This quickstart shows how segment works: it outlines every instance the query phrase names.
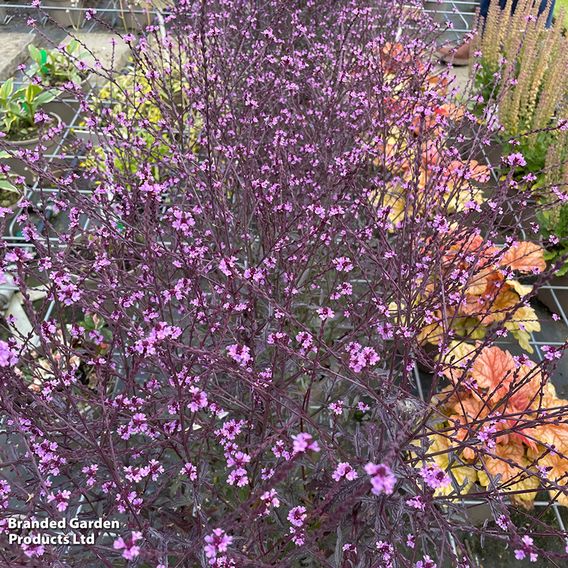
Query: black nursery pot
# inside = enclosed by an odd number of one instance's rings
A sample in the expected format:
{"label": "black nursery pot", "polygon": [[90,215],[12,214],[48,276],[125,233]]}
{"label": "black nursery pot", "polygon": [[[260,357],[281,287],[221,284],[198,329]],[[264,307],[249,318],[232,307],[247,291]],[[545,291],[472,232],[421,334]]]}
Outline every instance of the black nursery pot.
{"label": "black nursery pot", "polygon": [[[76,117],[75,124],[80,123],[81,115],[79,114],[80,103],[78,99],[71,93],[60,91],[57,97],[52,101],[45,105],[44,109],[49,114],[54,114],[61,118],[61,119],[65,125],[70,125]],[[88,93],[91,87],[88,77],[82,81],[80,86],[83,93]]]}
{"label": "black nursery pot", "polygon": [[[27,185],[33,185],[37,178],[36,173],[31,170],[22,159],[15,157],[11,157],[3,160],[10,168],[11,173],[24,178]],[[33,150],[40,142],[39,135],[33,138],[25,140],[17,140],[11,141],[7,140],[5,143],[8,148],[13,151],[24,150]],[[45,154],[52,154],[60,143],[63,134],[60,134],[47,143]],[[60,117],[52,113],[50,113],[58,125],[61,121]]]}

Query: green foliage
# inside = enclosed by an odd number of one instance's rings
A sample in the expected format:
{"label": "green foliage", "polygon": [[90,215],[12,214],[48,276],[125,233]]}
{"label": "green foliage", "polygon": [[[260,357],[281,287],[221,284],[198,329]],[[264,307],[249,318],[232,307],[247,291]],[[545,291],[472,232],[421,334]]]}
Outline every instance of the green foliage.
{"label": "green foliage", "polygon": [[66,45],[61,48],[49,50],[38,48],[33,45],[28,46],[29,54],[33,62],[31,68],[31,72],[35,75],[40,76],[44,84],[51,86],[60,86],[67,82],[72,82],[79,85],[85,78],[86,74],[78,68],[77,62],[82,60],[86,53],[80,44],[77,40],[71,40]]}
{"label": "green foliage", "polygon": [[52,101],[56,95],[54,91],[44,89],[40,86],[35,84],[27,84],[14,91],[14,81],[11,77],[0,86],[0,130],[6,134],[8,139],[17,139],[21,140],[33,138],[39,126],[35,120],[36,113],[42,106]]}
{"label": "green foliage", "polygon": [[112,342],[113,335],[105,320],[98,316],[97,315],[85,314],[84,319],[78,322],[78,325],[83,328],[85,337],[89,337],[90,332],[97,331],[102,337],[104,341],[97,346],[97,351],[100,353],[105,353],[108,349],[108,345]]}
{"label": "green foliage", "polygon": [[[130,145],[127,152],[115,145],[111,148],[95,147],[82,166],[92,168],[102,175],[109,174],[110,165],[115,172],[135,174],[143,163],[151,166],[154,179],[160,182],[161,176],[160,167],[163,157],[169,153],[171,146],[170,136],[166,134],[161,126],[163,119],[162,111],[156,102],[146,75],[139,71],[129,70],[101,88],[95,103],[99,109],[110,108],[110,117],[122,117],[115,124],[128,120],[128,128],[120,126],[114,130],[125,140],[137,139],[139,143],[135,150]],[[190,116],[188,112],[183,112],[183,124],[189,124],[190,138],[189,142],[194,151],[198,150],[197,140],[202,124]],[[181,78],[176,81],[172,76],[173,96],[183,102]],[[103,119],[108,121],[108,115]]]}
{"label": "green foliage", "polygon": [[491,100],[496,98],[499,89],[499,85],[495,74],[497,70],[490,63],[483,59],[480,62],[479,67],[474,76],[474,84],[476,92],[483,98],[483,104],[476,103],[474,109],[478,115],[482,115],[486,104]]}
{"label": "green foliage", "polygon": [[[9,207],[17,203],[21,195],[21,191],[11,182],[9,174],[0,173],[0,207]],[[0,151],[0,160],[9,158],[8,152]]]}
{"label": "green foliage", "polygon": [[125,140],[137,137],[140,143],[135,153],[130,147],[127,153],[119,147],[108,148],[96,147],[83,165],[90,167],[94,167],[99,173],[104,174],[109,172],[108,159],[115,171],[133,174],[137,172],[142,162],[151,164],[155,179],[159,181],[159,165],[163,156],[167,153],[169,148],[167,136],[161,134],[159,123],[162,117],[160,110],[148,96],[149,92],[148,84],[144,77],[135,73],[130,73],[119,76],[115,81],[102,87],[95,103],[100,109],[110,107],[112,117],[125,116],[129,122],[129,127],[119,127],[120,134]]}
{"label": "green foliage", "polygon": [[[555,246],[549,246],[545,253],[545,259],[551,262],[555,262],[562,259],[568,255],[568,205],[560,205],[539,212],[538,219],[542,236],[547,239],[554,235],[559,241]],[[562,267],[557,271],[557,276],[565,275],[568,271],[568,263],[564,263]]]}
{"label": "green foliage", "polygon": [[[508,144],[508,141],[504,141],[504,155],[516,152],[521,152],[525,159],[527,165],[515,167],[515,178],[520,179],[530,173],[537,175],[539,178],[543,178],[543,171],[545,168],[547,155],[550,145],[555,143],[555,132],[547,131],[535,134],[519,137],[515,145]],[[534,190],[539,186],[544,184],[544,179],[540,179],[540,183],[533,187]]]}

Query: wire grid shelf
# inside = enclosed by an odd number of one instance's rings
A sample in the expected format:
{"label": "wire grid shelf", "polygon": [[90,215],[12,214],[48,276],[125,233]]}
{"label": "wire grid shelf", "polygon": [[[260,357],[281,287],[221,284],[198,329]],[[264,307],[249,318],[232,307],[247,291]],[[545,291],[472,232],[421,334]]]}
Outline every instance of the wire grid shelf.
{"label": "wire grid shelf", "polygon": [[[147,14],[154,15],[162,11],[157,9],[148,9],[136,6],[138,0],[103,0],[99,2],[91,2],[83,0],[77,0],[74,5],[55,4],[49,0],[41,0],[41,8],[52,13],[66,13],[80,15],[88,11],[94,11],[100,16],[109,16],[111,22],[116,24],[120,19],[121,14],[127,12],[133,14]],[[0,19],[0,25],[5,25],[10,23],[15,17],[22,16],[28,17],[30,14],[38,12],[38,7],[31,5],[31,2],[9,2],[5,0],[0,0],[0,10],[5,11],[0,14],[4,19]],[[80,28],[88,28],[92,25],[92,21],[83,21],[79,18],[75,27]],[[42,23],[47,23],[45,19]]]}
{"label": "wire grid shelf", "polygon": [[[441,23],[446,23],[448,27],[445,35],[459,43],[464,34],[471,30],[476,20],[478,3],[467,0],[455,0],[447,1],[424,1],[424,11],[431,17]],[[534,351],[534,356],[539,363],[545,359],[541,348],[546,345],[557,346],[563,346],[568,335],[568,285],[553,281],[541,287],[550,294],[552,301],[551,310],[560,317],[559,323],[552,320],[546,323],[556,328],[553,334],[560,337],[550,337],[550,328],[538,334],[531,332],[529,342]],[[536,508],[552,508],[559,528],[564,535],[568,547],[568,532],[558,504],[545,500],[538,500],[533,503]],[[425,401],[424,376],[415,363],[413,370],[417,390],[420,398]],[[530,235],[528,235],[517,211],[513,209],[511,204],[507,203],[509,212],[517,224],[524,240],[530,240]],[[483,148],[483,157],[490,170],[493,182],[497,184],[499,180],[497,171],[487,152]],[[462,499],[464,507],[473,507],[483,505],[484,501],[473,499]],[[510,341],[503,340],[497,343],[511,350],[512,345]],[[568,363],[568,358],[564,357],[564,368]],[[455,542],[451,542],[455,552],[456,548]],[[547,312],[540,310],[543,315]],[[565,382],[568,377],[563,377]],[[549,338],[545,338],[548,332]]]}
{"label": "wire grid shelf", "polygon": [[[560,318],[559,322],[550,321],[549,323],[556,326],[556,331],[562,333],[565,340],[555,339],[545,339],[546,331],[538,333],[530,332],[529,345],[534,349],[534,356],[539,363],[544,361],[542,347],[547,345],[554,346],[560,346],[564,345],[568,336],[568,305],[562,303],[562,299],[568,299],[568,285],[556,285],[553,281],[541,287],[550,293],[554,303],[552,309]],[[552,503],[546,500],[535,500],[534,504],[535,508],[547,509],[552,508],[557,523],[564,536],[568,549],[568,534],[566,525],[557,502]],[[425,401],[424,375],[415,363],[413,369],[414,379],[420,400]],[[531,236],[527,232],[517,210],[513,209],[511,203],[507,202],[508,211],[515,221],[524,240],[530,240]],[[487,152],[482,148],[483,158],[491,173],[492,181],[496,186],[499,182],[498,171]],[[486,502],[481,500],[463,498],[461,501],[465,507],[473,507],[482,505]],[[505,339],[495,343],[509,350],[514,350],[515,345]],[[450,534],[454,552],[457,548]],[[568,364],[564,355],[564,367]],[[546,313],[545,309],[540,311],[542,315]],[[478,562],[477,566],[481,568],[483,564]]]}
{"label": "wire grid shelf", "polygon": [[[471,30],[476,17],[477,2],[466,0],[439,1],[424,1],[424,11],[434,19],[448,24],[446,35],[452,39],[459,41],[463,35]],[[568,303],[563,305],[562,299],[568,300],[568,285],[559,285],[550,283],[542,287],[550,292],[555,310],[562,320],[554,325],[562,328],[561,333],[568,336]],[[59,154],[70,140],[81,121],[81,111],[77,109],[68,123],[64,125],[63,135],[53,153],[47,156],[49,163],[56,159],[67,161],[83,159],[87,156]],[[9,24],[19,17],[25,20],[34,8],[28,3],[4,3],[0,1],[0,20],[5,17],[4,23]],[[119,0],[109,0],[96,7],[97,13],[109,18],[109,25],[120,25],[121,4]],[[9,226],[7,235],[2,237],[9,247],[34,247],[31,243],[26,242],[25,238],[17,233],[16,219],[21,209],[15,215]],[[533,348],[536,359],[540,362],[544,360],[542,345],[563,345],[564,341],[560,339],[547,340],[540,334],[531,333],[529,343]],[[38,193],[46,196],[57,195],[58,189],[40,186],[37,180],[33,185],[29,187],[25,196],[31,203]],[[419,397],[425,401],[425,390],[423,384],[424,377],[415,364],[414,376]],[[568,536],[565,523],[557,503],[553,503],[552,507],[559,528],[566,536],[568,543]],[[95,20],[82,22],[81,31],[88,32],[95,32],[100,26]],[[527,236],[517,212],[509,205],[509,210],[519,225],[523,238]],[[463,499],[463,505],[470,508],[484,503],[478,499]],[[485,161],[489,165],[494,182],[498,181],[497,173],[486,153]],[[533,504],[538,508],[551,508],[551,503],[545,500],[538,500]],[[56,303],[51,300],[45,314],[45,320],[50,319]],[[85,6],[71,6],[63,9],[72,11],[86,11]],[[89,219],[83,219],[82,229],[87,231],[90,223]],[[46,240],[58,243],[57,237],[45,237]],[[510,348],[511,344],[503,340],[502,344]],[[92,190],[86,188],[83,192],[89,194]],[[90,87],[88,95],[92,94],[94,87]],[[134,9],[133,12],[143,12]]]}

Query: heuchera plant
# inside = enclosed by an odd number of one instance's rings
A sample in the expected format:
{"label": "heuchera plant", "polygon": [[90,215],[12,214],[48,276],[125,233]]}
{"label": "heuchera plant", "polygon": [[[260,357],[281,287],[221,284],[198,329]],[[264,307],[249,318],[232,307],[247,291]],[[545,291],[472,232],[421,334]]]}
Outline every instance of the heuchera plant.
{"label": "heuchera plant", "polygon": [[[444,371],[453,384],[443,390],[437,397],[439,407],[448,419],[435,427],[441,432],[433,435],[432,444],[433,460],[442,470],[452,472],[456,486],[449,484],[437,490],[449,495],[458,487],[470,489],[475,482],[489,491],[498,486],[501,493],[511,492],[511,499],[526,507],[531,505],[540,486],[548,488],[551,498],[564,505],[568,504],[564,488],[567,482],[568,460],[566,453],[568,434],[566,424],[559,420],[556,413],[566,405],[566,401],[559,399],[554,388],[541,368],[525,357],[514,357],[508,352],[497,347],[483,347],[470,365],[475,346],[452,345],[451,363]],[[552,359],[557,356],[552,350],[546,350]],[[538,417],[544,412],[547,417],[541,421]]]}
{"label": "heuchera plant", "polygon": [[[455,199],[463,191],[476,193],[486,173],[474,160],[488,140],[486,127],[457,102],[447,73],[434,80],[428,57],[439,35],[425,16],[401,31],[397,25],[410,17],[401,3],[378,1],[270,0],[263,2],[183,0],[166,20],[166,35],[150,26],[148,36],[123,38],[132,46],[132,67],[144,76],[121,88],[123,78],[98,65],[92,71],[124,95],[103,103],[80,100],[92,144],[100,143],[105,166],[71,164],[67,172],[46,168],[44,158],[29,161],[56,193],[37,188],[39,228],[26,212],[19,215],[25,247],[3,244],[2,268],[18,287],[31,328],[24,332],[9,318],[0,341],[0,405],[4,418],[0,488],[3,526],[12,516],[116,520],[120,528],[94,531],[95,544],[67,547],[31,542],[8,545],[8,531],[1,533],[2,552],[11,564],[125,566],[312,567],[474,567],[471,538],[558,563],[566,560],[564,533],[535,509],[516,526],[511,493],[533,495],[536,485],[511,488],[513,479],[495,474],[518,457],[522,476],[537,475],[555,502],[568,491],[558,475],[565,461],[559,444],[558,472],[545,475],[552,421],[566,415],[566,405],[542,383],[543,396],[517,403],[516,385],[530,373],[543,378],[561,350],[549,350],[550,361],[537,366],[514,358],[510,373],[494,368],[491,382],[471,384],[464,377],[480,379],[478,368],[526,304],[528,291],[512,281],[515,273],[539,272],[536,288],[547,278],[539,246],[520,241],[514,227],[506,227],[507,207],[523,207],[506,175],[485,198]],[[474,345],[470,333],[459,338],[472,344],[465,364],[446,390],[458,339],[452,325],[466,307],[487,331]],[[458,407],[462,391],[473,401],[489,398],[492,406],[478,417]],[[467,489],[475,481],[474,498],[489,508],[482,524],[470,518]],[[403,187],[404,212],[393,221],[392,187]],[[477,473],[456,487],[454,461]],[[434,353],[424,348],[425,325],[437,325]],[[472,424],[488,435],[486,446],[460,427]],[[50,196],[60,212],[56,219],[41,210]],[[494,309],[495,298],[514,292],[516,297]],[[153,122],[140,111],[150,104],[157,108]],[[78,141],[76,151],[83,156],[93,148]],[[505,390],[491,396],[503,376]],[[431,369],[428,376],[418,374],[417,365]],[[497,443],[518,453],[496,451]],[[48,296],[37,301],[37,287]]]}
{"label": "heuchera plant", "polygon": [[[463,340],[484,338],[489,326],[500,323],[517,340],[522,348],[529,352],[533,351],[529,341],[531,332],[538,332],[541,328],[536,313],[526,300],[533,290],[531,285],[522,284],[512,276],[526,274],[537,275],[546,269],[542,247],[530,242],[514,242],[504,249],[495,246],[478,235],[462,241],[456,234],[456,241],[449,249],[442,260],[442,270],[450,270],[442,280],[450,287],[443,291],[447,295],[456,297],[454,304],[442,313],[440,308],[431,314],[420,333],[421,338],[426,342],[437,344],[445,335],[444,325],[449,327],[453,336]],[[436,283],[428,283],[427,290],[434,290]],[[456,265],[456,255],[461,260]]]}

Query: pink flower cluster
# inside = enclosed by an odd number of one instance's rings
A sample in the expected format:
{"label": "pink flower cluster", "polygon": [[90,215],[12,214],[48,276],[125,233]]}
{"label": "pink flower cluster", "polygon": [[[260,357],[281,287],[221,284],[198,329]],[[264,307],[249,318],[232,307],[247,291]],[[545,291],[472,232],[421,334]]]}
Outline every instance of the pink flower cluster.
{"label": "pink flower cluster", "polygon": [[143,537],[142,533],[138,531],[133,531],[129,537],[125,539],[122,537],[120,537],[114,541],[113,546],[114,550],[122,550],[122,557],[128,560],[133,560],[140,555],[141,547],[139,542]]}
{"label": "pink flower cluster", "polygon": [[421,467],[419,471],[422,478],[429,487],[434,490],[446,487],[451,485],[451,480],[447,473],[442,470],[436,463],[428,463]]}
{"label": "pink flower cluster", "polygon": [[69,503],[69,499],[71,495],[71,492],[67,490],[63,490],[56,493],[52,493],[48,494],[47,499],[48,503],[54,503],[56,509],[60,512],[64,512],[67,508]]}
{"label": "pink flower cluster", "polygon": [[347,346],[347,351],[349,355],[349,368],[356,373],[360,373],[366,368],[374,366],[379,362],[380,358],[377,352],[371,347],[364,347],[356,342],[352,342]]}
{"label": "pink flower cluster", "polygon": [[292,540],[298,547],[305,543],[305,532],[303,528],[307,517],[307,509],[303,506],[296,506],[289,511],[287,518],[291,525],[290,529],[290,533],[292,536]]}
{"label": "pink flower cluster", "polygon": [[340,462],[331,476],[337,482],[344,478],[350,481],[354,480],[358,478],[358,474],[348,462]]}
{"label": "pink flower cluster", "polygon": [[227,352],[230,357],[241,366],[245,367],[252,362],[251,350],[248,346],[244,345],[233,344],[227,347]]}
{"label": "pink flower cluster", "polygon": [[389,495],[393,493],[396,482],[396,478],[389,466],[385,464],[379,464],[369,463],[364,467],[365,471],[370,477],[372,488],[372,493],[376,495],[384,494]]}
{"label": "pink flower cluster", "polygon": [[234,538],[226,534],[224,530],[220,528],[216,528],[209,535],[205,536],[205,547],[204,549],[206,557],[208,558],[211,565],[216,565],[219,561],[219,557],[223,557],[232,543]]}
{"label": "pink flower cluster", "polygon": [[0,367],[10,367],[16,365],[18,362],[18,358],[16,350],[5,341],[0,340]]}
{"label": "pink flower cluster", "polygon": [[308,451],[319,452],[320,448],[318,442],[314,440],[312,435],[308,433],[302,432],[292,437],[293,443],[293,455],[304,453]]}

